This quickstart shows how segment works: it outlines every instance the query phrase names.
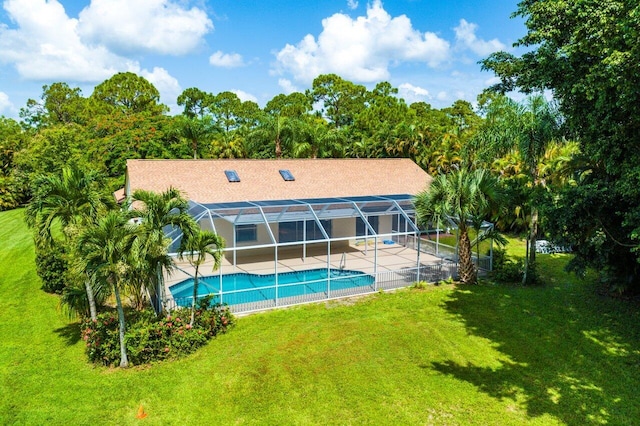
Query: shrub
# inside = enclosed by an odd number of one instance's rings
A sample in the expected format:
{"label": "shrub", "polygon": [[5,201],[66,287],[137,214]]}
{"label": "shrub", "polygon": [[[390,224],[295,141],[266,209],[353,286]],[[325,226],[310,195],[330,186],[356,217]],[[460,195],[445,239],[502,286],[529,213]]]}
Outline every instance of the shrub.
{"label": "shrub", "polygon": [[57,244],[37,244],[36,249],[36,271],[42,282],[42,289],[46,292],[51,293],[62,294],[65,287],[65,278],[68,268],[68,264],[66,258],[66,252],[63,245]]}
{"label": "shrub", "polygon": [[[412,289],[423,290],[427,288],[428,287],[428,283],[425,281],[416,281],[411,287]],[[437,283],[436,284],[437,286]]]}
{"label": "shrub", "polygon": [[14,178],[10,176],[0,176],[0,211],[8,210],[13,209],[19,206],[24,197],[20,192],[19,186]]}
{"label": "shrub", "polygon": [[[501,248],[494,249],[493,270],[491,276],[496,282],[507,284],[521,284],[523,279],[525,269],[524,260],[522,259],[513,260],[507,257],[505,250]],[[535,285],[540,283],[537,271],[534,264],[530,264],[525,285]]]}
{"label": "shrub", "polygon": [[[131,312],[127,321],[125,338],[129,362],[134,365],[140,365],[171,358],[177,358],[192,353],[220,333],[224,333],[235,324],[235,319],[226,305],[217,304],[210,306],[210,298],[200,302],[196,311],[193,326],[189,326],[190,310],[186,308],[178,309],[165,316],[157,317],[152,311]],[[88,359],[92,362],[107,365],[116,365],[120,359],[120,352],[118,330],[119,325],[115,313],[107,312],[99,315],[96,321],[84,320],[81,327],[82,338],[86,341]]]}

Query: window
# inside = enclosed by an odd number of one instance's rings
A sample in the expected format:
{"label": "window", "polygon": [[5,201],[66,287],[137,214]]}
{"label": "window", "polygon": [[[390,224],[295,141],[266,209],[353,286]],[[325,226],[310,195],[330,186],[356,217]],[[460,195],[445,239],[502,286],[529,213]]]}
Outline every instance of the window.
{"label": "window", "polygon": [[235,229],[236,235],[236,243],[257,241],[257,224],[250,224],[248,225],[236,225]]}
{"label": "window", "polygon": [[[360,236],[371,235],[371,231],[366,227],[364,221],[360,217],[356,217],[356,236]],[[378,233],[379,220],[379,216],[368,216],[367,219],[369,223],[375,232]]]}
{"label": "window", "polygon": [[[323,233],[314,220],[307,220],[309,221],[285,222],[279,223],[279,243],[320,240],[325,238]],[[331,237],[332,224],[331,220],[322,220],[320,221],[328,236]]]}
{"label": "window", "polygon": [[303,222],[280,222],[278,231],[279,237],[279,243],[294,242],[298,241],[302,238],[298,238],[302,235],[302,230]]}
{"label": "window", "polygon": [[[307,222],[306,229],[306,240],[315,240],[324,239],[324,236],[321,230],[313,219]],[[325,230],[328,236],[331,237],[332,232],[332,222],[329,220],[320,220],[321,225]]]}
{"label": "window", "polygon": [[236,171],[234,170],[225,170],[224,172],[229,182],[240,182],[240,178]]}
{"label": "window", "polygon": [[289,170],[285,169],[280,169],[279,172],[284,180],[287,181],[295,181],[295,179],[291,172]]}

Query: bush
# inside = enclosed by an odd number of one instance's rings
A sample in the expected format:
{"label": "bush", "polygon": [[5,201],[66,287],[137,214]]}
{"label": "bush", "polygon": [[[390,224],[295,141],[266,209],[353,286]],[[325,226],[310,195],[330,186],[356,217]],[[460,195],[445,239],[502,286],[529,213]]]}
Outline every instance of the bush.
{"label": "bush", "polygon": [[[524,260],[519,258],[515,261],[507,257],[504,249],[500,248],[494,250],[493,269],[491,276],[496,282],[507,284],[522,284],[525,269]],[[525,285],[535,285],[540,282],[537,271],[534,264],[530,264]]]}
{"label": "bush", "polygon": [[42,282],[41,288],[46,292],[51,293],[62,294],[65,287],[65,278],[68,268],[68,264],[66,258],[66,252],[63,245],[57,244],[38,244],[36,247],[36,271]]}
{"label": "bush", "polygon": [[[195,314],[194,326],[189,326],[190,312],[188,308],[178,309],[165,316],[157,317],[152,311],[132,312],[127,322],[125,339],[129,362],[133,365],[140,365],[171,358],[178,358],[191,353],[203,346],[212,338],[219,334],[224,333],[235,324],[235,319],[227,307],[219,304],[211,306],[208,299],[200,302]],[[95,322],[88,319],[83,321],[81,328],[82,338],[86,341],[88,359],[92,362],[107,365],[115,365],[120,361],[119,326],[116,314],[112,312],[100,314]]]}
{"label": "bush", "polygon": [[20,193],[19,185],[17,185],[15,179],[9,176],[0,176],[0,211],[9,210],[18,207],[23,200],[24,195]]}
{"label": "bush", "polygon": [[411,285],[411,287],[412,289],[423,290],[427,288],[428,287],[428,283],[425,281],[418,281]]}

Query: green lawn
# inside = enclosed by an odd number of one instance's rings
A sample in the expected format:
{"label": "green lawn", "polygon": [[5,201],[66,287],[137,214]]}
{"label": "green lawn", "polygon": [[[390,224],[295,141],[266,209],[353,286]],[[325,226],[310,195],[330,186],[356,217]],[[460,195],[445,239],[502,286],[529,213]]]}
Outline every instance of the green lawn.
{"label": "green lawn", "polygon": [[[438,238],[439,243],[455,247],[457,243],[457,229],[452,229],[450,234],[444,233],[439,235]],[[474,243],[471,248],[474,255],[479,251],[482,256],[490,252],[491,245],[491,241],[487,240],[480,242],[479,246],[477,246]],[[475,239],[477,234],[474,229],[470,229],[468,232],[471,242]],[[435,233],[432,233],[427,236],[422,238],[427,238],[432,241],[436,241],[437,237]]]}
{"label": "green lawn", "polygon": [[[468,287],[445,285],[421,290],[405,290],[340,302],[310,305],[239,318],[238,327],[186,359],[126,370],[102,368],[87,364],[76,324],[65,318],[56,298],[40,291],[33,263],[33,247],[18,210],[0,214],[0,424],[414,424],[457,425],[586,424],[635,425],[640,417],[640,403],[636,392],[640,385],[640,317],[637,305],[598,296],[592,283],[579,281],[561,271],[567,255],[544,255],[539,258],[548,286],[533,288],[495,286],[490,284]],[[135,418],[141,403],[149,416],[142,421]]]}

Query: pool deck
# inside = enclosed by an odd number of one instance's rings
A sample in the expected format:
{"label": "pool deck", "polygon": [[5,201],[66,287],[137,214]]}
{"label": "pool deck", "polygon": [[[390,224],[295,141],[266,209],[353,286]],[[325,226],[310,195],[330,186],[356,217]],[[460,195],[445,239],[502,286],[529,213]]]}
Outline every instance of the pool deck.
{"label": "pool deck", "polygon": [[[398,270],[417,266],[417,251],[398,244],[387,245],[382,243],[377,243],[377,251],[372,242],[366,244],[352,242],[349,244],[333,251],[327,260],[326,247],[308,247],[304,258],[301,246],[287,249],[280,248],[278,253],[277,272],[281,273],[295,271],[324,268],[330,264],[331,268],[339,269],[344,256],[344,269],[361,271],[370,274]],[[239,250],[234,267],[232,256],[225,256],[222,261],[220,270],[213,271],[213,259],[209,260],[199,267],[199,275],[204,276],[245,272],[255,274],[271,274],[275,273],[274,253],[251,256],[241,255]],[[170,296],[169,287],[193,276],[194,268],[186,261],[177,261],[178,268],[165,282],[166,292]],[[425,265],[437,263],[442,259],[420,252],[420,264]]]}

